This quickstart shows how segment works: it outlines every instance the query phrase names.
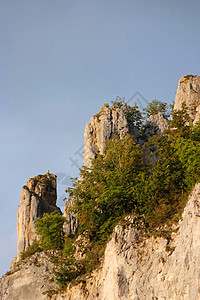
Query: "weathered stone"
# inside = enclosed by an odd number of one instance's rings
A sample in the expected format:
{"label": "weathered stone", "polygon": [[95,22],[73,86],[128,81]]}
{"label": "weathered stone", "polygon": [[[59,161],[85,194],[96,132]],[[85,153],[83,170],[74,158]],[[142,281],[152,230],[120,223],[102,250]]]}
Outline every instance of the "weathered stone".
{"label": "weathered stone", "polygon": [[191,75],[187,75],[187,76],[182,77],[179,81],[175,99],[174,110],[181,110],[182,108],[182,104],[185,103],[188,108],[188,112],[190,116],[193,123],[194,125],[200,118],[200,77],[196,75],[195,76]]}
{"label": "weathered stone", "polygon": [[13,266],[8,274],[3,276],[0,286],[0,299],[3,300],[42,300],[47,298],[46,292],[49,290],[58,288],[58,286],[55,282],[55,276],[53,272],[54,264],[49,261],[49,256],[42,252],[43,253],[36,253],[31,257],[21,262],[21,261],[14,265]]}
{"label": "weathered stone", "polygon": [[[96,299],[100,300],[153,299],[163,300],[164,299],[182,300],[200,299],[200,278],[199,274],[200,254],[200,184],[196,184],[185,208],[182,217],[174,231],[170,245],[164,237],[152,237],[148,238],[144,233],[142,220],[130,216],[126,218],[128,225],[124,226],[120,225],[116,226],[111,239],[108,243],[106,248],[105,255],[101,268],[94,271],[91,275],[86,277],[86,283],[73,286],[69,285],[66,292],[60,292],[51,298],[53,300],[59,300],[63,299],[72,300],[91,300]],[[18,299],[22,300],[45,299],[51,299],[46,295],[41,294],[49,287],[46,280],[52,276],[50,267],[45,272],[45,267],[48,262],[39,263],[36,267],[32,260],[28,260],[21,270],[17,271],[13,274],[3,277],[1,282],[0,291],[0,300],[7,300]],[[53,282],[52,284],[53,288],[55,287]]]}
{"label": "weathered stone", "polygon": [[[126,226],[117,225],[106,247],[105,255],[100,268],[96,269],[91,275],[86,276],[85,282],[73,286],[69,284],[66,291],[60,291],[52,297],[42,294],[49,289],[57,288],[55,281],[49,282],[51,278],[55,279],[52,273],[53,267],[44,253],[34,254],[17,268],[19,261],[14,260],[12,264],[11,273],[3,277],[0,283],[0,300],[9,300],[16,299],[23,300],[44,299],[59,300],[63,299],[74,300],[124,300],[129,299],[138,300],[149,299],[166,300],[170,299],[177,300],[195,300],[200,299],[200,275],[199,271],[200,257],[200,184],[196,184],[185,208],[181,219],[171,237],[170,243],[163,237],[149,237],[145,235],[143,222],[132,215],[126,218]],[[37,177],[30,179],[22,191],[18,213],[18,257],[32,242],[37,237],[35,233],[35,219],[43,216],[44,212],[50,212],[56,209],[56,179],[54,175],[48,173]],[[144,140],[140,137],[137,129],[129,127],[126,119],[121,109],[114,110],[104,106],[99,113],[93,117],[86,126],[85,133],[84,164],[90,167],[90,158],[95,158],[98,153],[102,154],[106,141],[110,139],[116,134],[123,139],[127,133],[132,134],[136,142],[143,144]],[[189,108],[189,113],[194,123],[200,118],[199,85],[200,77],[189,75],[182,78],[179,83],[175,104],[175,110],[181,109],[182,103],[186,103]],[[147,140],[156,134],[161,134],[167,127],[167,122],[161,114],[149,117],[147,122],[146,135]],[[76,216],[69,210],[73,204],[73,200],[66,203],[65,214],[68,221],[65,225],[65,230],[68,235],[75,233],[77,226]],[[84,255],[88,242],[86,238],[80,236],[76,241],[76,258],[81,259]]]}
{"label": "weathered stone", "polygon": [[57,192],[56,185],[56,176],[47,172],[45,175],[40,175],[33,178],[28,179],[27,185],[22,188],[22,192],[20,198],[20,202],[18,210],[18,218],[17,222],[18,230],[18,248],[17,255],[19,259],[21,253],[27,249],[37,237],[35,230],[35,224],[36,218],[42,218],[45,213],[49,213],[55,210],[59,210],[56,205]]}
{"label": "weathered stone", "polygon": [[105,146],[105,142],[113,138],[114,135],[119,135],[120,139],[124,138],[127,133],[133,134],[135,141],[139,135],[138,129],[134,126],[129,128],[127,120],[121,108],[116,109],[104,106],[101,108],[99,113],[91,118],[89,123],[87,123],[85,128],[84,137],[85,142],[84,145],[84,149],[83,162],[85,166],[90,167],[91,165],[91,159],[96,158],[97,154],[102,154]]}
{"label": "weathered stone", "polygon": [[77,214],[73,213],[71,210],[71,209],[74,205],[74,199],[67,201],[65,205],[64,217],[65,217],[67,221],[64,224],[64,230],[66,235],[69,236],[75,234],[77,230],[78,226]]}
{"label": "weathered stone", "polygon": [[149,139],[153,136],[156,135],[160,135],[162,134],[164,130],[168,129],[168,122],[166,118],[165,118],[161,112],[157,113],[159,114],[152,115],[148,118],[146,123],[145,134],[147,137],[147,139]]}
{"label": "weathered stone", "polygon": [[[200,254],[200,184],[197,184],[194,189],[189,199],[178,225],[178,231],[172,235],[172,240],[168,246],[166,238],[160,237],[142,238],[141,226],[136,226],[135,222],[125,227],[120,226],[116,226],[111,239],[106,248],[104,261],[101,269],[93,272],[92,276],[87,279],[85,287],[78,285],[69,289],[61,295],[56,295],[51,299],[55,300],[68,299],[90,300],[94,299],[105,300],[115,300],[138,299],[142,300],[151,299],[166,300],[171,299],[176,300],[185,299],[183,300],[200,299],[200,278],[199,274]],[[140,243],[137,242],[141,239]]]}

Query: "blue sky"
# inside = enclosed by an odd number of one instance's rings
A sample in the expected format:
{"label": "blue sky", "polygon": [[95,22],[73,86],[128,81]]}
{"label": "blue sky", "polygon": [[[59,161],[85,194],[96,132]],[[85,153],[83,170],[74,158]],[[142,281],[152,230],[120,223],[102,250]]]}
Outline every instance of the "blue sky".
{"label": "blue sky", "polygon": [[29,177],[44,173],[48,170],[59,175],[59,204],[63,206],[61,199],[69,177],[78,175],[78,168],[71,165],[70,157],[77,160],[78,166],[82,164],[81,157],[75,152],[82,147],[84,128],[92,115],[97,113],[102,105],[113,100],[118,96],[125,97],[127,101],[136,92],[140,92],[147,101],[151,101],[155,98],[170,103],[174,100],[179,77],[189,74],[199,75],[200,67],[199,55],[200,43],[199,33],[200,23],[200,2],[196,1],[132,0],[86,1],[48,0],[0,0],[0,117],[0,199],[1,203],[0,218],[0,276],[8,270],[11,261],[16,255],[16,218],[21,189]]}

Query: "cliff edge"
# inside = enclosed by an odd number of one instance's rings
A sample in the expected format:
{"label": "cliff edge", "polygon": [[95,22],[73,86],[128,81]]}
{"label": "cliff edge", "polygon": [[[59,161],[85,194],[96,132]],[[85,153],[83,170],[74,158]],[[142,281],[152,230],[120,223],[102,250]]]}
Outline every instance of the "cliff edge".
{"label": "cliff edge", "polygon": [[[200,262],[200,184],[197,183],[190,196],[179,223],[173,228],[170,241],[164,237],[146,236],[141,221],[138,226],[137,218],[131,216],[126,218],[127,225],[117,225],[115,228],[111,238],[106,247],[105,254],[101,267],[86,277],[85,285],[83,283],[73,286],[70,284],[65,292],[61,292],[51,297],[42,292],[56,287],[55,283],[49,280],[52,276],[52,267],[43,253],[39,253],[28,259],[17,269],[13,269],[11,275],[4,275],[1,281],[0,300],[10,300],[14,299],[23,300],[47,299],[58,300],[64,299],[71,300],[90,300],[94,299],[103,300],[119,300],[136,299],[140,300],[153,299],[161,300],[165,299],[182,300],[196,300],[200,299],[200,292],[199,288],[200,284],[199,268]],[[163,230],[169,230],[169,228],[163,228]]]}

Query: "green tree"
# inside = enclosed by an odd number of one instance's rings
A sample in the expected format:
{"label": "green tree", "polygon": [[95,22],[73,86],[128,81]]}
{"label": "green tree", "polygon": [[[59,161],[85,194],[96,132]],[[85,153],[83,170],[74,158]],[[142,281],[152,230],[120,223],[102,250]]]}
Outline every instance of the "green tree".
{"label": "green tree", "polygon": [[139,129],[141,128],[143,119],[142,113],[135,102],[134,106],[129,105],[125,102],[125,98],[122,98],[118,97],[115,99],[117,100],[111,101],[113,109],[120,108],[122,109],[126,117],[127,121],[129,125],[130,126],[134,125],[135,126]]}
{"label": "green tree", "polygon": [[39,236],[40,234],[40,242],[42,246],[45,250],[50,249],[62,249],[64,244],[64,234],[63,225],[65,221],[65,218],[56,211],[53,212],[49,214],[47,213],[44,214],[43,218],[39,219],[37,219],[36,224],[36,231]]}
{"label": "green tree", "polygon": [[133,196],[136,195],[136,185],[141,182],[141,178],[145,172],[146,166],[143,159],[143,152],[138,145],[134,143],[132,136],[127,135],[125,139],[114,138],[114,140],[109,140],[106,144],[104,155],[99,155],[96,159],[92,161],[92,166],[90,170],[84,168],[81,172],[81,180],[75,183],[75,189],[69,190],[70,196],[75,198],[75,209],[77,210],[79,218],[79,229],[82,231],[86,230],[92,235],[97,237],[105,235],[110,233],[117,220],[125,213],[127,213],[137,209],[137,198]]}
{"label": "green tree", "polygon": [[154,115],[159,113],[159,112],[163,113],[164,117],[167,118],[169,117],[169,107],[167,103],[159,101],[159,100],[156,99],[154,100],[148,104],[146,108],[143,109],[143,110],[147,116],[148,118],[150,115]]}
{"label": "green tree", "polygon": [[[144,215],[147,222],[151,228],[161,225],[179,215],[185,203],[186,196],[194,185],[200,178],[200,144],[199,137],[200,127],[198,123],[195,127],[189,125],[184,121],[182,126],[175,128],[173,127],[166,131],[160,136],[156,136],[147,143],[142,148],[134,143],[132,136],[128,135],[123,139],[115,138],[106,142],[104,154],[98,155],[96,159],[92,160],[92,165],[90,169],[83,167],[80,180],[75,181],[74,188],[68,190],[70,197],[75,199],[74,211],[78,213],[80,232],[87,231],[91,237],[97,240],[105,240],[112,231],[117,222],[126,214],[133,213],[139,215]],[[154,162],[150,163],[147,153],[154,156]]]}

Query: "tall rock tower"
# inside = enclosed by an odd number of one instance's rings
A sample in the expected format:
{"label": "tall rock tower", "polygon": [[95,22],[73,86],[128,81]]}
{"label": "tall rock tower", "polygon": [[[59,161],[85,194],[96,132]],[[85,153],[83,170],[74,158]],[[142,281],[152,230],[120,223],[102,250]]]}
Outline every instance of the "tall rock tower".
{"label": "tall rock tower", "polygon": [[36,218],[42,218],[44,213],[49,213],[55,210],[61,211],[56,205],[57,195],[56,176],[48,172],[44,175],[39,175],[33,178],[28,179],[26,186],[22,187],[22,192],[20,198],[20,202],[18,210],[17,219],[18,239],[17,250],[17,254],[18,260],[21,253],[27,249],[37,237],[35,230],[35,224]]}
{"label": "tall rock tower", "polygon": [[200,120],[200,76],[195,75],[188,75],[183,77],[179,80],[179,81],[175,99],[174,110],[181,110],[183,102],[184,103],[185,103],[188,108],[188,112],[190,116],[193,123],[194,124]]}

